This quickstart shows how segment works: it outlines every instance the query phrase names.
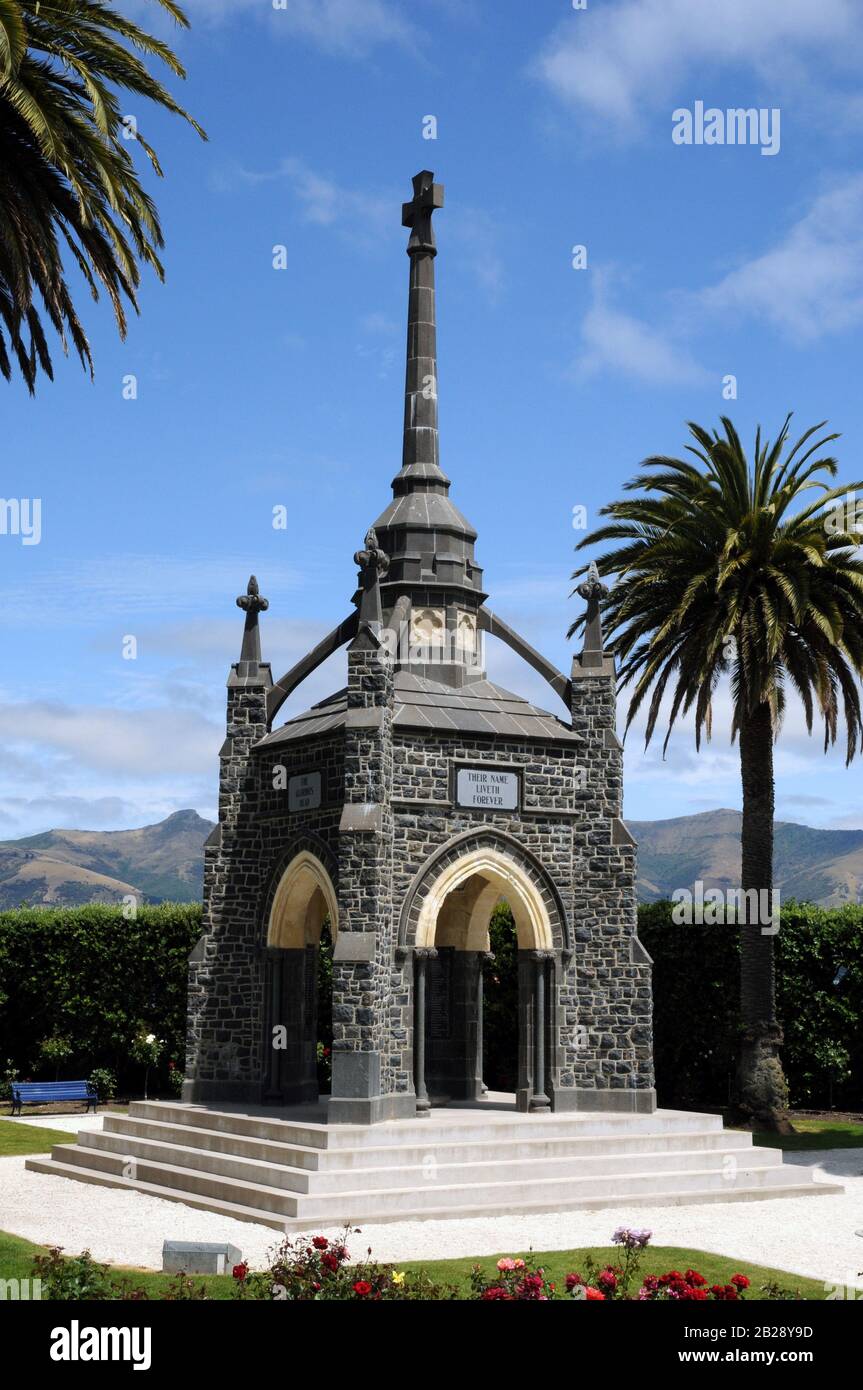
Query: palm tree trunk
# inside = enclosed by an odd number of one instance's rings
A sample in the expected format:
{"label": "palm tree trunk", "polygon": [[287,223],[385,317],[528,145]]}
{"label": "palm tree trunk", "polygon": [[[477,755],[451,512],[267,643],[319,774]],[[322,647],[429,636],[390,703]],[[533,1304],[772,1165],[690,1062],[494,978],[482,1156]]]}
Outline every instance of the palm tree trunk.
{"label": "palm tree trunk", "polygon": [[774,926],[772,922],[774,789],[772,720],[769,705],[761,704],[752,712],[743,714],[740,724],[740,750],[743,802],[741,842],[743,902],[738,915],[740,926],[740,987],[741,1041],[737,1079],[737,1100],[740,1110],[760,1128],[791,1131],[787,1116],[787,1088],[779,1055],[782,1033],[775,1013]]}

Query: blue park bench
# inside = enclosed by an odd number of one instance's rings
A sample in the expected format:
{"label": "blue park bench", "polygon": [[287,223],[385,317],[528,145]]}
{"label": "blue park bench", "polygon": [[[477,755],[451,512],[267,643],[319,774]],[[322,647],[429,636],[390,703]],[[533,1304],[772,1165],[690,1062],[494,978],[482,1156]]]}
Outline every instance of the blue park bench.
{"label": "blue park bench", "polygon": [[95,1113],[98,1100],[98,1094],[92,1085],[86,1080],[26,1083],[14,1082],[11,1087],[12,1099],[12,1114],[21,1113],[22,1106],[26,1104],[47,1104],[63,1101],[81,1100],[87,1102],[87,1111],[92,1104]]}

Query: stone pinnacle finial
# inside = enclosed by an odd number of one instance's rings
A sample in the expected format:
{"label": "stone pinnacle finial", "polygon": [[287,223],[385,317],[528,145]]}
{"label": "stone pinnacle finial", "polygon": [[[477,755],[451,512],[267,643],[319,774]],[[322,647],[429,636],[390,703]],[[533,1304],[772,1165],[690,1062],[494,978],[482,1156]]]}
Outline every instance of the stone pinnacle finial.
{"label": "stone pinnacle finial", "polygon": [[432,212],[444,206],[444,186],[434,183],[434,174],[430,171],[424,170],[413,177],[414,196],[412,201],[404,204],[402,210],[402,225],[412,229],[407,249],[409,255],[424,253],[432,256],[436,255],[436,247],[432,221]]}
{"label": "stone pinnacle finial", "polygon": [[365,537],[365,548],[355,553],[354,560],[360,569],[361,589],[359,617],[361,622],[375,623],[379,625],[382,621],[382,609],[380,589],[380,580],[388,572],[390,564],[389,558],[379,545],[374,528],[370,528]]}
{"label": "stone pinnacle finial", "polygon": [[601,657],[604,649],[600,610],[600,601],[608,595],[609,589],[600,579],[596,563],[592,561],[589,566],[587,578],[578,586],[577,593],[587,601],[587,612],[585,633],[582,651],[584,655],[593,654]]}
{"label": "stone pinnacle finial", "polygon": [[249,579],[246,593],[236,598],[236,605],[245,611],[246,615],[240,661],[242,663],[261,663],[261,655],[260,636],[258,622],[259,613],[267,610],[270,602],[260,595],[257,578],[253,575]]}

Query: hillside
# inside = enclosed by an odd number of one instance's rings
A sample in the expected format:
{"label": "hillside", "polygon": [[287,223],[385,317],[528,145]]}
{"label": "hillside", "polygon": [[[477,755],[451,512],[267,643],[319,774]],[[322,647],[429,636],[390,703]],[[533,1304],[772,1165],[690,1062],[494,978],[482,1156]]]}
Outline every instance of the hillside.
{"label": "hillside", "polygon": [[[146,902],[201,900],[204,841],[214,826],[192,810],[176,812],[160,823],[135,830],[107,832],[60,830],[0,843],[0,910],[21,905],[75,905],[88,902],[114,902],[131,893]],[[639,845],[639,899],[648,902],[670,897],[676,888],[691,888],[700,879],[708,889],[739,887],[741,815],[733,810],[720,810],[666,820],[627,822]],[[783,897],[814,901],[826,907],[863,902],[863,830],[822,830],[787,822],[777,822],[775,840],[776,884]]]}
{"label": "hillside", "polygon": [[[739,887],[741,814],[733,810],[720,810],[666,820],[626,822],[639,846],[639,899],[648,902],[670,897],[675,889],[691,888],[698,879],[708,888],[725,889]],[[863,902],[863,830],[823,830],[777,820],[775,827],[775,884],[784,898],[796,898],[830,906]]]}
{"label": "hillside", "polygon": [[176,811],[162,822],[134,830],[105,832],[101,831],[55,830],[17,840],[0,842],[0,909],[29,905],[75,905],[87,902],[114,902],[131,892],[144,902],[201,900],[203,870],[203,844],[213,825],[192,810]]}

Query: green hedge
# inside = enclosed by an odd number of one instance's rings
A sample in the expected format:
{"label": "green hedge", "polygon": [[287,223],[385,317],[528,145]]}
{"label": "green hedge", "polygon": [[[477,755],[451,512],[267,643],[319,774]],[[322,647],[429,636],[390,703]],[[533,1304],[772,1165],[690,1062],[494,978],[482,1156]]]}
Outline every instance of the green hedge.
{"label": "green hedge", "polygon": [[[793,1106],[861,1109],[863,1098],[863,907],[851,905],[833,910],[791,901],[782,905],[780,929],[776,937],[777,1008],[786,1038],[782,1054]],[[738,1026],[739,944],[735,926],[675,925],[671,919],[672,904],[662,901],[639,908],[639,936],[653,959],[655,1054],[659,1103],[665,1105],[725,1104],[729,1099]],[[840,966],[848,970],[839,987],[832,984]]]}
{"label": "green hedge", "polygon": [[0,1074],[9,1060],[22,1078],[53,1080],[54,1066],[39,1062],[40,1044],[49,1037],[67,1038],[72,1046],[71,1057],[60,1065],[60,1077],[87,1077],[95,1067],[107,1067],[118,1076],[121,1091],[141,1089],[143,1070],[129,1060],[130,1041],[142,1023],[167,1042],[158,1071],[151,1078],[151,1089],[166,1088],[169,1060],[182,1069],[185,1043],[187,956],[201,933],[201,906],[194,903],[139,907],[135,918],[127,921],[118,907],[99,905],[57,909],[19,909],[0,913]]}
{"label": "green hedge", "polygon": [[[95,905],[66,909],[22,909],[0,913],[0,1075],[8,1059],[21,1075],[53,1079],[52,1066],[38,1062],[40,1045],[48,1037],[68,1038],[73,1054],[61,1067],[61,1076],[86,1076],[96,1067],[107,1067],[118,1075],[121,1091],[141,1089],[142,1070],[129,1061],[129,1043],[142,1022],[167,1043],[153,1087],[167,1087],[167,1061],[184,1062],[187,956],[202,930],[200,905],[166,904],[139,909],[135,920],[125,921],[119,908]],[[782,907],[780,930],[776,938],[778,1006],[785,1033],[784,1062],[795,1106],[863,1108],[863,906],[830,910],[789,902]],[[738,938],[733,926],[674,926],[669,902],[641,906],[638,933],[654,960],[655,1042],[658,1094],[662,1105],[724,1104],[729,1098],[737,1032]],[[516,956],[513,927],[508,909],[498,909],[491,926],[496,962],[486,973],[486,1050],[495,1073],[487,1083],[512,1088],[515,1068]],[[831,983],[842,964],[849,971],[839,987]],[[326,1028],[327,1008],[321,1007],[321,1023]]]}

